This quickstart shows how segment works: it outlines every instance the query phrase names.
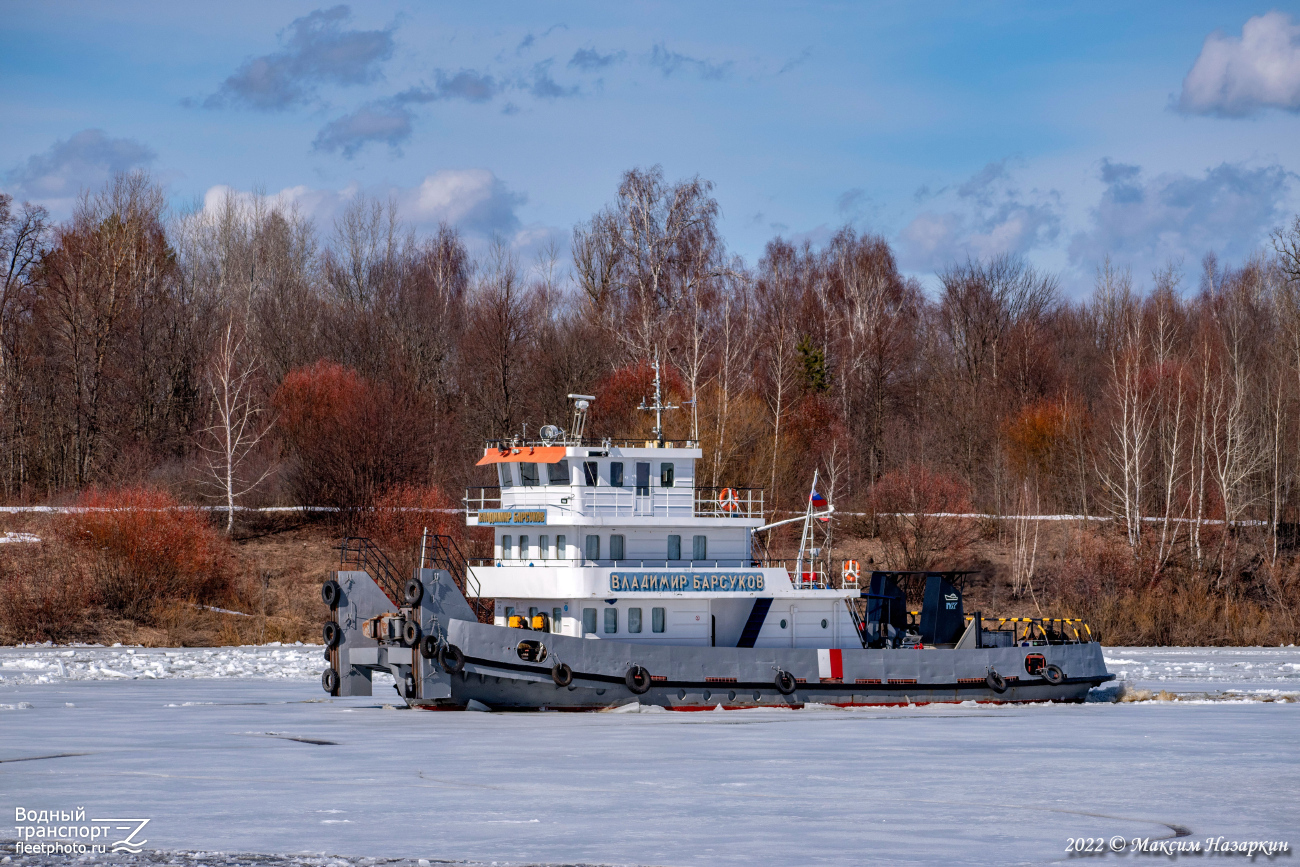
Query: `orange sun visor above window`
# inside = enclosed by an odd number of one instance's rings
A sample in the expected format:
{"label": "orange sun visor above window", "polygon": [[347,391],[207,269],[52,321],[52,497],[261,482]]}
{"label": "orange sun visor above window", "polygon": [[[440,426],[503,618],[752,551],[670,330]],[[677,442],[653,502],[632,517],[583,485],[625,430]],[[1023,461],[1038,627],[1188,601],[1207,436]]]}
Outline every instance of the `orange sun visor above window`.
{"label": "orange sun visor above window", "polygon": [[499,463],[521,463],[526,462],[548,464],[557,463],[565,458],[566,449],[562,446],[520,446],[522,447],[490,448],[486,449],[483,457],[477,462],[476,466],[481,466]]}

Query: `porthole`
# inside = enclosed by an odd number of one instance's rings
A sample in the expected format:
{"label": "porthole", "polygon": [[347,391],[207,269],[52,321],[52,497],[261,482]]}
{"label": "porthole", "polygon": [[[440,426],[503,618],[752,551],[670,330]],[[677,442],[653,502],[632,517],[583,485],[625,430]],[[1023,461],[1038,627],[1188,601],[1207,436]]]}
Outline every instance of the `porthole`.
{"label": "porthole", "polygon": [[706,702],[711,699],[711,691],[705,690],[703,693],[703,698]]}
{"label": "porthole", "polygon": [[821,621],[821,627],[824,629],[828,627],[828,620],[824,618]]}
{"label": "porthole", "polygon": [[678,696],[679,700],[684,700],[686,697],[686,692],[683,688],[678,691]]}
{"label": "porthole", "polygon": [[787,622],[785,619],[781,619],[780,622],[780,628],[783,629],[787,628]]}
{"label": "porthole", "polygon": [[728,700],[734,702],[737,697],[737,692],[733,690],[728,692]]}
{"label": "porthole", "polygon": [[754,702],[760,702],[762,699],[761,693],[758,690],[753,693]]}

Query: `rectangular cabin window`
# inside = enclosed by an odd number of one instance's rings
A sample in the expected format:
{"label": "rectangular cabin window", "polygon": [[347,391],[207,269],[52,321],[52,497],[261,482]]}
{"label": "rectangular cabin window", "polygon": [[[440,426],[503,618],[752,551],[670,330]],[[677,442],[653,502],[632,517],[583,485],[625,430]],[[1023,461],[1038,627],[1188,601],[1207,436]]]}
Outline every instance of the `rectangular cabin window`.
{"label": "rectangular cabin window", "polygon": [[552,609],[551,626],[551,631],[555,633],[560,633],[562,630],[562,609],[557,607]]}
{"label": "rectangular cabin window", "polygon": [[539,482],[539,477],[536,463],[519,463],[521,478],[521,484],[524,486],[538,486]]}
{"label": "rectangular cabin window", "polygon": [[584,635],[589,634],[595,634],[597,630],[597,610],[594,608],[583,608],[582,629]]}
{"label": "rectangular cabin window", "polygon": [[667,560],[681,560],[681,535],[668,535],[667,548]]}
{"label": "rectangular cabin window", "polygon": [[501,551],[501,557],[504,561],[512,558],[512,536],[508,534],[502,536]]}
{"label": "rectangular cabin window", "polygon": [[613,534],[610,539],[610,559],[617,561],[625,559],[625,537],[620,534]]}
{"label": "rectangular cabin window", "polygon": [[610,485],[614,487],[623,487],[624,483],[623,462],[611,462],[610,467]]}
{"label": "rectangular cabin window", "polygon": [[569,465],[567,459],[563,459],[555,463],[547,465],[548,469],[548,480],[551,485],[570,485]]}
{"label": "rectangular cabin window", "polygon": [[640,633],[642,630],[642,609],[638,607],[628,609],[627,629],[629,633]]}
{"label": "rectangular cabin window", "polygon": [[547,535],[541,535],[539,538],[539,559],[546,560],[550,559],[550,537]]}
{"label": "rectangular cabin window", "polygon": [[599,535],[593,534],[586,537],[586,559],[590,561],[598,561],[600,558],[600,539]]}
{"label": "rectangular cabin window", "polygon": [[519,553],[518,555],[521,560],[526,559],[530,556],[529,551],[529,538],[526,534],[519,537]]}
{"label": "rectangular cabin window", "polygon": [[660,468],[660,487],[674,487],[675,475],[675,465],[670,462],[663,462]]}
{"label": "rectangular cabin window", "polygon": [[561,534],[556,536],[556,552],[557,559],[567,559],[568,557],[566,546],[566,536]]}
{"label": "rectangular cabin window", "polygon": [[514,615],[516,609],[512,606],[508,606],[504,608],[507,625],[509,625],[509,618]]}
{"label": "rectangular cabin window", "polygon": [[596,487],[598,484],[598,466],[596,462],[592,461],[584,461],[582,465],[584,473],[584,482],[587,487]]}
{"label": "rectangular cabin window", "polygon": [[636,465],[636,494],[640,496],[648,496],[650,492],[650,464],[647,462],[638,462]]}
{"label": "rectangular cabin window", "polygon": [[616,634],[618,630],[618,609],[610,607],[604,610],[604,632],[607,634]]}
{"label": "rectangular cabin window", "polygon": [[512,472],[510,464],[501,463],[497,465],[499,478],[500,487],[504,489],[512,487],[513,482],[512,477]]}
{"label": "rectangular cabin window", "polygon": [[655,633],[665,633],[665,608],[661,607],[656,607],[652,609],[652,631]]}
{"label": "rectangular cabin window", "polygon": [[703,535],[695,535],[693,538],[693,548],[692,559],[699,561],[707,559],[707,537]]}

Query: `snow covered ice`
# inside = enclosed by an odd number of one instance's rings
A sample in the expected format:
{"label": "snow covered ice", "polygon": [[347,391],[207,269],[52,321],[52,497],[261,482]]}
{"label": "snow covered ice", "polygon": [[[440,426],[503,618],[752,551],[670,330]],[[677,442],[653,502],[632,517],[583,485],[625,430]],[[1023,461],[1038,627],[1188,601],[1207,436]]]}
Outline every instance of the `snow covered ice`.
{"label": "snow covered ice", "polygon": [[[318,684],[320,646],[166,650],[86,647],[0,648],[0,837],[11,837],[14,807],[149,817],[145,863],[246,864],[259,852],[258,864],[353,864],[367,858],[485,863],[716,864],[1039,863],[1066,859],[1066,839],[1080,836],[1169,838],[1183,828],[1196,838],[1300,840],[1295,803],[1300,791],[1300,703],[1300,650],[1293,648],[1107,648],[1108,665],[1136,689],[1162,690],[1197,700],[1022,706],[963,705],[847,710],[828,708],[689,713],[505,714],[409,712],[379,684],[373,699],[329,699]],[[12,864],[69,863],[53,856],[13,856]],[[208,854],[149,856],[152,849]]]}

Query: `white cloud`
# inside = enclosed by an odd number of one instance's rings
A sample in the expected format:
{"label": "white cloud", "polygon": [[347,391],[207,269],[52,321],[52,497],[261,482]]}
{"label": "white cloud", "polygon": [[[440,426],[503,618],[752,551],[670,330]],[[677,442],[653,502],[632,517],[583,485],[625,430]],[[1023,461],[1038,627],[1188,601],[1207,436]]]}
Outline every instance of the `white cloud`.
{"label": "white cloud", "polygon": [[[438,170],[413,187],[387,186],[363,187],[355,182],[340,189],[320,189],[303,186],[288,187],[267,196],[275,206],[298,211],[313,220],[327,234],[335,217],[346,204],[362,194],[384,201],[394,200],[403,221],[420,232],[432,231],[443,221],[459,229],[472,246],[498,235],[521,252],[530,251],[541,234],[553,231],[536,225],[525,226],[515,211],[526,202],[526,196],[512,190],[489,170],[483,169]],[[203,197],[205,210],[216,210],[227,195],[233,194],[241,198],[251,197],[251,193],[219,185],[208,189]]]}
{"label": "white cloud", "polygon": [[1147,273],[1170,262],[1194,263],[1211,250],[1230,261],[1243,261],[1265,240],[1269,231],[1282,220],[1288,193],[1295,176],[1277,164],[1253,168],[1225,163],[1207,170],[1202,177],[1170,172],[1145,179],[1141,167],[1102,160],[1101,179],[1106,186],[1100,201],[1091,213],[1091,229],[1075,234],[1069,244],[1070,261],[1088,270],[1108,255],[1139,273]]}
{"label": "white cloud", "polygon": [[102,129],[84,129],[65,140],[56,141],[47,151],[29,157],[25,162],[7,173],[6,177],[20,197],[43,203],[56,213],[64,213],[82,190],[99,188],[116,174],[147,166],[153,162],[156,155],[147,145],[130,138],[112,138]]}
{"label": "white cloud", "polygon": [[922,271],[936,271],[954,262],[967,258],[984,259],[1005,253],[1020,255],[1054,240],[1060,232],[1061,210],[1058,192],[1032,189],[1025,193],[1015,183],[1005,160],[989,164],[956,188],[944,188],[933,195],[934,200],[947,205],[946,209],[934,208],[921,212],[899,234],[901,261],[904,267]]}
{"label": "white cloud", "polygon": [[1200,54],[1184,80],[1177,108],[1186,113],[1238,117],[1248,115],[1267,107],[1273,107],[1300,112],[1300,27],[1285,13],[1272,11],[1246,20],[1240,39],[1217,31],[1206,38]]}

